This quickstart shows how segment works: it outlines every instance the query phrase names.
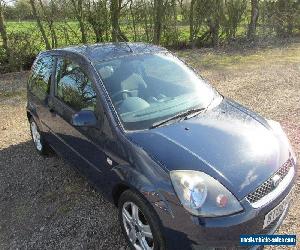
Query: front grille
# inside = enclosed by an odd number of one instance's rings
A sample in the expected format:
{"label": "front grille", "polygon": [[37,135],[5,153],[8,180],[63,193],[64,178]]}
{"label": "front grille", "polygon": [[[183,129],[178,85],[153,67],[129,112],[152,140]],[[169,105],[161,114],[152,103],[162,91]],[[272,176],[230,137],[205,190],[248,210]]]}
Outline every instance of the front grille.
{"label": "front grille", "polygon": [[261,185],[253,192],[247,195],[247,199],[248,199],[250,203],[254,203],[258,201],[265,196],[271,192],[277,187],[273,185],[273,182],[272,177],[276,175],[278,175],[281,177],[281,181],[286,176],[290,169],[293,165],[291,161],[292,160],[289,160],[283,164],[279,170],[266,181]]}

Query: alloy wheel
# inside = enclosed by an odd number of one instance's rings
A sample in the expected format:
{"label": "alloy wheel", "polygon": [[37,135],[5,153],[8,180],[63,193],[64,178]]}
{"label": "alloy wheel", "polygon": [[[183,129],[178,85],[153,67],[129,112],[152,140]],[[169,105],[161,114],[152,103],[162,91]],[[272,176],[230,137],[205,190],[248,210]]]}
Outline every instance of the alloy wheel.
{"label": "alloy wheel", "polygon": [[122,217],[124,226],[128,237],[135,249],[140,250],[145,250],[154,249],[154,244],[153,235],[150,226],[145,217],[136,204],[132,202],[125,202],[122,209]]}
{"label": "alloy wheel", "polygon": [[37,126],[35,122],[33,120],[31,123],[31,132],[32,136],[35,146],[38,151],[42,151],[41,135],[40,134],[37,128]]}

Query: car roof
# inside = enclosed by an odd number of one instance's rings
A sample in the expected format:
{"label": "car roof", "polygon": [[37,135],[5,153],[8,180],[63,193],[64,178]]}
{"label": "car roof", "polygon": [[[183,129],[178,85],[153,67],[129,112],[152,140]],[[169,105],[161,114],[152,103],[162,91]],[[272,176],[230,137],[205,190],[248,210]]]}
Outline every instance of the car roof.
{"label": "car roof", "polygon": [[87,45],[74,46],[56,49],[51,50],[46,52],[50,53],[54,52],[68,52],[74,54],[79,54],[87,58],[91,61],[96,62],[103,61],[111,59],[125,56],[134,54],[155,53],[163,51],[168,51],[164,48],[159,46],[145,43],[131,43],[119,42],[117,43],[103,43]]}

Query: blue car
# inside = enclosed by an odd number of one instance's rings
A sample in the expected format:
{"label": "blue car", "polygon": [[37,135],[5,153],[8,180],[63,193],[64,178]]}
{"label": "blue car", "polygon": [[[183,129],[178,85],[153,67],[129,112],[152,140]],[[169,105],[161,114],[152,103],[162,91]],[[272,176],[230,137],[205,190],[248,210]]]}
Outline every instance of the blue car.
{"label": "blue car", "polygon": [[[295,155],[287,138],[279,123],[266,119],[220,94],[204,79],[182,61],[164,48],[142,43],[111,43],[79,46],[52,50],[40,53],[34,62],[28,84],[28,94],[27,115],[35,148],[42,155],[54,151],[68,161],[79,171],[108,199],[118,207],[120,226],[131,249],[239,249],[240,234],[272,234],[278,229],[287,214],[296,177],[297,167]],[[257,249],[258,245],[250,248]]]}

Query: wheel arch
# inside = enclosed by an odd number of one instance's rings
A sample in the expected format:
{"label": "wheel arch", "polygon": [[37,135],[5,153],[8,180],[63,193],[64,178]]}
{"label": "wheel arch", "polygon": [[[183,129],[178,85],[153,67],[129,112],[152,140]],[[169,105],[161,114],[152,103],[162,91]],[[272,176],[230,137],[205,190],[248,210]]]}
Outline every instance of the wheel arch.
{"label": "wheel arch", "polygon": [[132,188],[128,185],[123,183],[119,183],[121,184],[117,184],[113,189],[112,192],[113,204],[114,202],[115,206],[118,206],[118,203],[119,199],[123,192],[126,192],[124,191],[128,190]]}
{"label": "wheel arch", "polygon": [[117,207],[118,201],[124,191],[131,190],[137,193],[142,196],[145,200],[151,204],[162,201],[166,201],[165,197],[159,191],[159,187],[153,184],[151,180],[139,171],[137,171],[134,167],[130,166],[119,166],[114,167],[113,171],[117,174],[119,181],[114,184],[111,193],[112,198],[113,202]]}

